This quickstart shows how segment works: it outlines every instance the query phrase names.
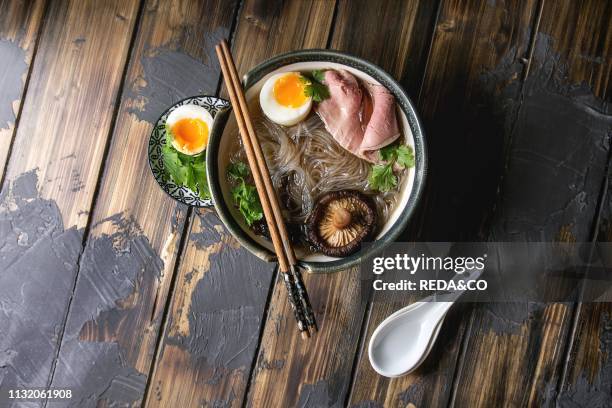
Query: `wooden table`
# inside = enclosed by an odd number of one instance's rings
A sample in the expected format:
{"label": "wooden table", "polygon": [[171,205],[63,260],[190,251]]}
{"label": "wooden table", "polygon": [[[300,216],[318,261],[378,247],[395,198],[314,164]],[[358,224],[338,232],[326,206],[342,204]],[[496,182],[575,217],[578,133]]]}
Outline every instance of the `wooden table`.
{"label": "wooden table", "polygon": [[[204,406],[303,407],[486,406],[612,406],[612,304],[465,304],[452,309],[431,355],[416,373],[393,380],[377,376],[368,363],[366,344],[377,323],[402,305],[361,298],[357,270],[305,278],[321,331],[309,341],[301,341],[274,265],[261,262],[237,244],[212,210],[192,210],[164,195],[148,172],[146,143],[154,121],[167,106],[185,96],[223,93],[214,46],[221,38],[229,38],[241,74],[272,55],[296,49],[331,48],[357,55],[384,67],[405,87],[421,114],[427,138],[431,170],[424,200],[403,239],[429,241],[475,240],[612,241],[611,139],[612,2],[604,0],[442,1],[326,1],[0,0],[0,167],[2,187],[0,221],[0,388],[70,388],[74,396],[68,401],[49,400],[48,406],[138,405],[172,407]],[[2,394],[0,406],[10,404]]]}

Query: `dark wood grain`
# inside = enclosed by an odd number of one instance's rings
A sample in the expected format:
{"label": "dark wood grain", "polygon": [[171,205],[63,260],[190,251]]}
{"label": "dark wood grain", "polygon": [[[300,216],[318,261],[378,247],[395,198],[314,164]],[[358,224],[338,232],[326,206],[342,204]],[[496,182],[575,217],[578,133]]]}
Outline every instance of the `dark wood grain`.
{"label": "dark wood grain", "polygon": [[[286,330],[291,316],[281,283],[276,284],[262,340],[261,350],[252,382],[249,404],[253,406],[343,406],[350,390],[353,357],[359,348],[360,333],[366,309],[367,299],[362,298],[358,269],[352,269],[325,276],[307,276],[305,280],[320,327],[319,333],[307,342],[302,342],[297,333]],[[406,87],[413,87],[420,82],[424,60],[411,59],[414,55],[425,57],[424,51],[429,43],[429,31],[422,28],[429,26],[433,21],[436,4],[432,2],[379,2],[339,2],[330,48],[356,54],[378,64],[398,77]]]}
{"label": "dark wood grain", "polygon": [[[575,327],[571,339],[571,347],[568,351],[567,364],[557,401],[559,406],[585,405],[594,406],[610,406],[612,402],[611,386],[612,382],[612,303],[606,302],[594,303],[586,302],[578,305]],[[609,167],[606,183],[606,191],[602,198],[602,204],[598,234],[598,242],[605,243],[609,246],[612,241],[612,178],[611,167]],[[599,253],[607,258],[608,266],[611,262],[609,252]],[[603,285],[600,281],[594,285]],[[608,293],[609,300],[609,287],[607,287]]]}
{"label": "dark wood grain", "polygon": [[11,143],[13,139],[16,123],[32,60],[46,2],[45,0],[23,2],[14,0],[1,0],[0,5],[0,60],[3,64],[0,68],[0,180],[2,179]]}
{"label": "dark wood grain", "polygon": [[578,312],[576,331],[574,335],[572,350],[570,350],[568,371],[561,388],[557,403],[561,406],[610,406],[612,402],[612,394],[610,388],[610,384],[612,376],[612,310],[612,303],[583,303],[578,308]]}
{"label": "dark wood grain", "polygon": [[558,54],[565,65],[568,82],[576,84],[585,83],[595,96],[602,100],[610,100],[612,69],[612,4],[608,1],[590,1],[578,2],[567,1],[546,1],[539,31],[553,40],[552,48]]}
{"label": "dark wood grain", "polygon": [[337,16],[330,48],[341,50],[377,63],[386,70],[403,85],[412,99],[416,99],[420,88],[430,43],[430,39],[433,32],[438,2],[404,1],[372,2],[339,1]]}
{"label": "dark wood grain", "polygon": [[329,276],[308,275],[304,278],[319,327],[319,332],[307,341],[303,341],[293,328],[293,319],[284,288],[281,282],[276,283],[272,297],[265,326],[259,355],[253,376],[248,405],[253,407],[268,406],[342,406],[349,391],[352,359],[358,347],[360,329],[365,311],[366,302],[361,297],[358,270],[352,269]]}
{"label": "dark wood grain", "polygon": [[272,56],[297,49],[320,48],[325,47],[331,25],[336,0],[326,0],[313,2],[303,1],[286,2],[279,0],[266,1],[262,0],[251,0],[245,2],[239,21],[235,40],[232,46],[232,52],[236,60],[237,68],[242,75],[259,63]]}
{"label": "dark wood grain", "polygon": [[[596,61],[605,61],[609,53],[609,22],[601,18],[603,2],[545,2],[540,23],[535,29],[534,47],[527,77],[521,88],[516,117],[512,124],[506,164],[507,168],[489,235],[490,240],[553,241],[579,242],[592,240],[592,230],[608,159],[610,119],[605,112],[606,102],[600,98],[607,92],[601,86],[609,81],[599,74],[609,72],[609,66],[602,66]],[[475,309],[465,346],[465,353],[458,373],[454,403],[459,406],[521,405],[538,406],[551,406],[555,404],[574,312],[574,305],[567,303],[482,304]],[[605,315],[589,315],[601,311],[594,308],[586,311],[578,327],[580,332],[601,322],[605,332]],[[580,339],[591,344],[585,345],[590,351],[595,334],[584,334]],[[588,398],[578,397],[579,404],[591,405]]]}
{"label": "dark wood grain", "polygon": [[[228,2],[211,0],[203,2],[149,1],[145,3],[125,81],[125,85],[92,219],[93,228],[88,236],[64,337],[52,386],[58,388],[72,386],[77,394],[75,398],[87,399],[112,405],[124,400],[138,404],[144,396],[147,377],[154,359],[161,321],[168,297],[181,235],[184,229],[187,207],[174,201],[159,188],[150,173],[148,162],[147,141],[157,117],[169,106],[187,96],[216,93],[220,72],[212,50],[219,39],[229,35],[235,11]],[[122,361],[112,360],[120,354]]]}
{"label": "dark wood grain", "polygon": [[[428,189],[420,212],[406,235],[407,239],[436,240],[459,240],[474,239],[479,228],[491,207],[499,176],[497,169],[491,168],[500,158],[504,141],[503,124],[504,116],[512,113],[501,108],[502,100],[513,96],[502,94],[503,78],[486,78],[487,74],[502,64],[515,65],[517,71],[509,74],[508,81],[521,70],[520,58],[527,54],[530,40],[529,32],[537,11],[535,1],[486,3],[480,2],[444,1],[441,5],[418,103],[419,109],[425,124],[431,169],[428,182]],[[447,317],[436,346],[422,367],[410,375],[395,379],[388,379],[378,375],[371,367],[367,355],[367,342],[380,322],[392,313],[416,300],[410,296],[402,303],[385,301],[386,293],[375,293],[365,336],[365,342],[359,357],[351,399],[352,406],[370,402],[384,406],[444,406],[449,403],[462,337],[469,319],[470,309],[469,305],[456,305]],[[469,194],[477,185],[484,189],[478,194]],[[499,101],[498,106],[491,101]]]}
{"label": "dark wood grain", "polygon": [[[211,210],[195,213],[186,239],[187,244],[179,266],[177,280],[147,401],[149,406],[240,406],[245,396],[251,368],[256,355],[266,302],[273,279],[275,265],[258,260],[238,245]],[[275,2],[247,1],[242,7],[232,47],[240,74],[263,60],[276,54],[299,48],[323,47],[326,43],[335,2]],[[289,320],[286,332],[292,332],[294,321]],[[291,27],[290,33],[281,27]]]}
{"label": "dark wood grain", "polygon": [[[596,406],[612,406],[612,303],[583,303],[578,305],[565,370],[565,375],[561,383],[557,402],[559,406],[583,405]],[[612,18],[612,5],[608,2],[589,2],[587,10],[579,10],[563,4],[556,4],[546,11],[552,16],[543,21],[543,29],[557,40],[554,45],[556,50],[564,51],[563,55],[568,63],[569,75],[576,82],[585,81],[596,96],[603,100],[610,100],[610,78],[612,67],[612,30],[610,22]],[[610,157],[601,197],[598,223],[594,227],[597,242],[612,243],[612,165]],[[608,132],[608,146],[612,145],[612,122]],[[607,109],[600,112],[606,115],[612,115],[612,110],[608,104]],[[570,29],[563,31],[554,21]],[[610,265],[610,253],[603,253],[606,257]]]}
{"label": "dark wood grain", "polygon": [[49,3],[45,19],[53,24],[45,24],[38,40],[38,48],[9,161],[2,193],[2,231],[0,244],[3,248],[0,289],[3,302],[9,302],[0,315],[0,341],[11,357],[3,366],[2,387],[44,387],[48,385],[61,338],[82,251],[82,230],[88,223],[90,210],[108,139],[138,9],[139,1],[58,1]]}

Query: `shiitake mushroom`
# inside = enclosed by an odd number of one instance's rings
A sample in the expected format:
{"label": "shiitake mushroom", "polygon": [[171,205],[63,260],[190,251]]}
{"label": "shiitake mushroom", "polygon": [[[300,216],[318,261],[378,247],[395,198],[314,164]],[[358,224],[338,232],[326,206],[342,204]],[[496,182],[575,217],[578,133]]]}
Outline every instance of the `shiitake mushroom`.
{"label": "shiitake mushroom", "polygon": [[309,241],[323,254],[335,257],[344,257],[352,254],[358,250],[362,241],[372,234],[376,226],[376,208],[372,199],[365,194],[352,190],[344,190],[327,193],[320,198],[309,217],[307,232]]}

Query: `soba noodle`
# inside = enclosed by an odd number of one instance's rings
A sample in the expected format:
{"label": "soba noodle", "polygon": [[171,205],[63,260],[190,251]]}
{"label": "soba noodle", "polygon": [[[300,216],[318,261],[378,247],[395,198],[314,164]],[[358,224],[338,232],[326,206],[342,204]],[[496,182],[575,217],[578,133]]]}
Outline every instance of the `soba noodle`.
{"label": "soba noodle", "polygon": [[[276,124],[266,118],[256,104],[250,105],[256,132],[261,144],[270,172],[273,183],[279,193],[290,223],[303,223],[311,212],[319,196],[327,192],[348,189],[356,190],[366,193],[374,199],[380,219],[385,221],[394,207],[398,198],[397,191],[381,192],[371,190],[368,185],[368,177],[372,164],[355,156],[340,146],[327,131],[319,117],[313,113],[304,121],[294,126],[284,127]],[[245,154],[239,142],[239,136],[236,132],[236,147],[231,155],[232,160],[245,160]]]}

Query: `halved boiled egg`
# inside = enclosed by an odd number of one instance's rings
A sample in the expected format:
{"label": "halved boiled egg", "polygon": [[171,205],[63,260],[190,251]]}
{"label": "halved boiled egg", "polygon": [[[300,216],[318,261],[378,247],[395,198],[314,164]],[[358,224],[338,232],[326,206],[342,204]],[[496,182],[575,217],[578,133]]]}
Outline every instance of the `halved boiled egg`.
{"label": "halved boiled egg", "polygon": [[305,119],[310,111],[312,104],[312,98],[305,95],[306,84],[299,72],[286,72],[273,75],[265,82],[260,93],[260,103],[263,113],[272,121],[280,125],[289,126],[293,125]]}
{"label": "halved boiled egg", "polygon": [[207,146],[210,129],[212,128],[213,118],[211,114],[203,107],[191,104],[187,104],[178,107],[169,114],[166,123],[171,133],[173,147],[180,152],[189,155],[195,155],[205,150]]}

